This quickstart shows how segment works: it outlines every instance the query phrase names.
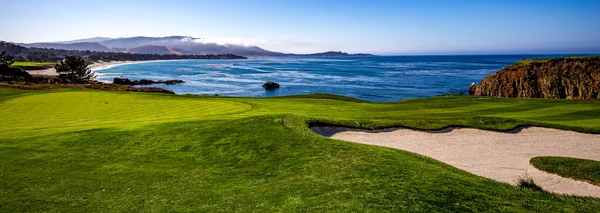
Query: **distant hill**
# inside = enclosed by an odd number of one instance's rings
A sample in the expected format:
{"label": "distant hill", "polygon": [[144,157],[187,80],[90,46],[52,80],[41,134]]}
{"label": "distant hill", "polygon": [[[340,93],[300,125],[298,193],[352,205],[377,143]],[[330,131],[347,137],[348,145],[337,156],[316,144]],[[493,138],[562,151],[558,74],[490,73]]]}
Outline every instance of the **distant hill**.
{"label": "distant hill", "polygon": [[105,52],[109,52],[112,50],[105,46],[98,43],[92,42],[81,42],[79,43],[37,43],[23,44],[23,46],[28,47],[48,48],[59,49],[72,50],[87,51],[85,50],[92,51]]}
{"label": "distant hill", "polygon": [[103,45],[109,48],[124,48],[129,49],[137,47],[149,45],[164,46],[174,48],[178,48],[175,46],[188,46],[184,44],[189,42],[187,40],[191,41],[197,39],[197,38],[188,37],[182,36],[156,37],[151,37],[140,36],[136,37],[118,38],[107,40],[100,42]]}
{"label": "distant hill", "polygon": [[0,41],[0,51],[7,51],[8,54],[14,56],[18,55],[27,54],[29,50],[28,48],[18,45],[13,43]]}
{"label": "distant hill", "polygon": [[341,57],[363,55],[371,55],[369,54],[352,54],[330,51],[331,52],[308,54],[294,54],[269,51],[257,46],[251,46],[228,44],[221,44],[206,42],[199,38],[183,36],[153,37],[137,36],[139,37],[117,38],[110,38],[100,37],[70,41],[22,44],[28,47],[49,48],[73,50],[83,50],[109,52],[123,52],[166,55],[171,54],[176,54],[180,55],[187,54],[203,55],[212,54],[230,54],[255,57],[257,56],[274,57],[289,56],[312,57]]}
{"label": "distant hill", "polygon": [[[138,54],[119,52],[107,52],[72,50],[48,48],[31,47],[27,48],[17,44],[8,42],[0,41],[0,52],[6,50],[8,54],[14,56],[16,61],[49,62],[56,62],[61,60],[68,56],[77,56],[82,57],[90,61],[98,61],[102,60],[107,61],[129,61],[152,60],[192,59],[245,59],[245,57],[230,54],[208,55],[202,55],[184,54],[180,55],[176,54]],[[145,51],[149,49],[154,50],[160,50],[165,51],[164,47],[159,46],[153,47],[146,46],[138,49],[141,52]],[[167,52],[172,50],[166,49]]]}
{"label": "distant hill", "polygon": [[154,54],[169,55],[171,54],[182,55],[182,53],[175,51],[172,50],[164,46],[150,45],[143,45],[145,46],[141,46],[133,48],[129,50],[129,53],[146,54]]}
{"label": "distant hill", "polygon": [[105,37],[95,37],[93,38],[81,39],[69,41],[65,41],[57,42],[55,43],[63,43],[68,44],[77,43],[88,42],[92,42],[96,43],[108,40],[110,40],[113,38]]}

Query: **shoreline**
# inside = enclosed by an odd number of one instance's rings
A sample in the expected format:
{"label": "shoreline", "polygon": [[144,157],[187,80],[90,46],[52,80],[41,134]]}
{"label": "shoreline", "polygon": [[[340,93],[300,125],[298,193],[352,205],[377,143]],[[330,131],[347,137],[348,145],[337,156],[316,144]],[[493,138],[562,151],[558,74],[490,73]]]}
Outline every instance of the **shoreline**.
{"label": "shoreline", "polygon": [[176,61],[189,60],[187,59],[179,59],[175,60],[152,60],[132,61],[121,61],[101,62],[96,62],[90,65],[89,64],[89,68],[93,71],[95,71],[102,70],[112,68],[117,66],[133,64],[152,63],[157,62]]}
{"label": "shoreline", "polygon": [[[141,61],[121,61],[99,62],[95,62],[89,65],[88,68],[95,72],[95,71],[107,69],[118,66],[132,64],[150,63],[154,62],[175,61],[181,61],[179,60],[145,60]],[[38,70],[29,70],[25,71],[27,72],[31,75],[40,76],[58,76],[58,74],[55,69],[56,68],[46,68],[48,69]]]}

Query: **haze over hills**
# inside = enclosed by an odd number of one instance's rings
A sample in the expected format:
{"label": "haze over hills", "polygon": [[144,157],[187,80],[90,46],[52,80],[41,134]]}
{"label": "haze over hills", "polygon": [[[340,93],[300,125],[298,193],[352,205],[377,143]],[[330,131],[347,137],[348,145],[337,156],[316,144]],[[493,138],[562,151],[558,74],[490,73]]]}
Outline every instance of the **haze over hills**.
{"label": "haze over hills", "polygon": [[113,39],[114,38],[106,37],[94,37],[92,38],[80,39],[68,41],[55,42],[58,43],[70,44],[74,43],[89,42],[100,42]]}
{"label": "haze over hills", "polygon": [[22,46],[29,47],[47,48],[58,49],[72,50],[85,51],[85,50],[101,52],[109,52],[112,50],[105,46],[95,42],[88,42],[66,43],[55,43],[45,42],[43,43],[22,44]]}
{"label": "haze over hills", "polygon": [[332,51],[323,53],[303,54],[294,54],[269,51],[257,46],[251,46],[231,44],[220,44],[209,42],[203,39],[185,36],[151,37],[138,36],[139,37],[113,38],[99,37],[69,41],[53,42],[27,43],[20,44],[26,47],[48,48],[72,50],[84,50],[106,52],[120,52],[133,53],[156,54],[161,54],[165,55],[169,54],[184,55],[192,54],[197,55],[220,54],[232,54],[244,56],[325,56],[334,57],[360,55],[362,56],[370,54],[350,54],[342,52],[336,52]]}

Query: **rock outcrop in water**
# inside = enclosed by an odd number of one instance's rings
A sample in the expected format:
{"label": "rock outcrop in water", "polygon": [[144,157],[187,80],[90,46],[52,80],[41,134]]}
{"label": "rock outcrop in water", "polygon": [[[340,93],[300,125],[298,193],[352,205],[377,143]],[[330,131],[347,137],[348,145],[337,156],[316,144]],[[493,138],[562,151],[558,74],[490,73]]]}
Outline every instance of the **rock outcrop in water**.
{"label": "rock outcrop in water", "polygon": [[580,57],[578,58],[563,58],[535,61],[524,61],[507,67],[483,79],[479,85],[471,86],[469,89],[471,94],[478,96],[507,97],[524,98],[548,98],[585,99],[600,98],[600,57]]}
{"label": "rock outcrop in water", "polygon": [[273,82],[267,82],[263,84],[263,88],[265,88],[267,90],[277,89],[281,86],[277,83]]}

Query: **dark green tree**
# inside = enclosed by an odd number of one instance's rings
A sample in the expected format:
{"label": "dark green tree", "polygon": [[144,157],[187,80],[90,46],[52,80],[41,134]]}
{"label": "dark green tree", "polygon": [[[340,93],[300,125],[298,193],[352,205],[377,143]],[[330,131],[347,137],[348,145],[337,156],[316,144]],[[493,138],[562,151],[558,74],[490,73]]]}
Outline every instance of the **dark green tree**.
{"label": "dark green tree", "polygon": [[86,63],[84,59],[80,57],[74,56],[68,56],[55,66],[56,72],[59,74],[60,78],[65,79],[73,83],[82,83],[89,82],[90,77],[93,73]]}
{"label": "dark green tree", "polygon": [[8,55],[6,51],[3,51],[0,55],[0,81],[16,82],[17,81],[31,81],[33,78],[26,72],[19,68],[13,67],[10,66],[14,63],[14,57],[10,55]]}
{"label": "dark green tree", "polygon": [[14,62],[14,57],[10,55],[7,54],[6,50],[4,50],[0,55],[0,67],[5,68],[7,68],[11,66]]}

